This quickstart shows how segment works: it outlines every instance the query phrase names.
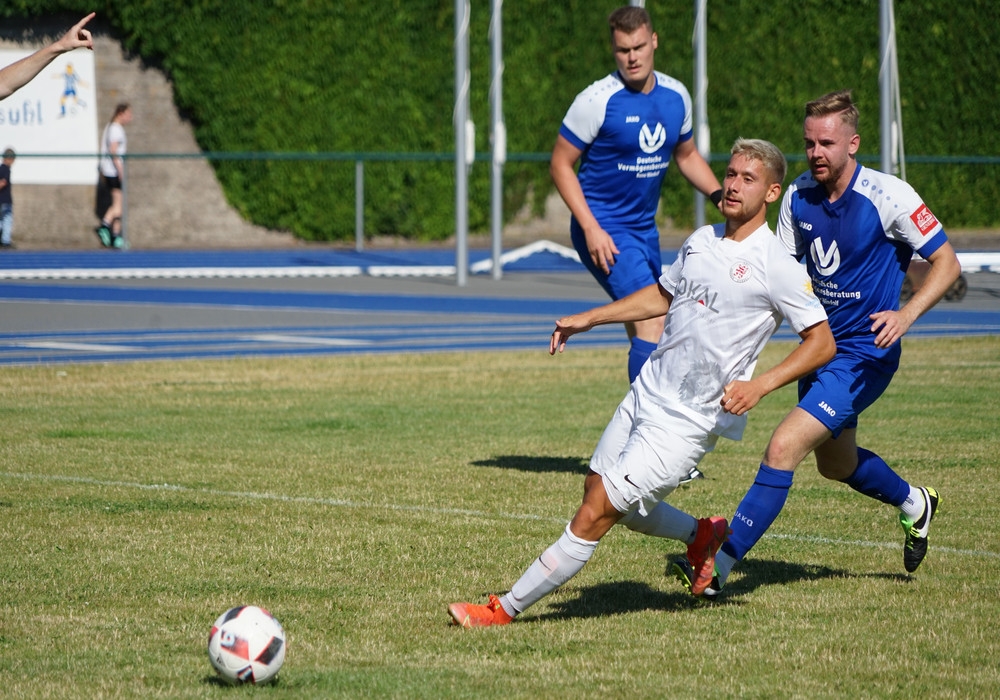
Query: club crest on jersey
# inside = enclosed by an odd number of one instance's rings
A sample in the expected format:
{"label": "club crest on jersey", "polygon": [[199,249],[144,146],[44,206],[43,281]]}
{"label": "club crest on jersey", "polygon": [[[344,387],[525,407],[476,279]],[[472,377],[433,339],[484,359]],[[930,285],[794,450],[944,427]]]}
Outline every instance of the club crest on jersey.
{"label": "club crest on jersey", "polygon": [[836,241],[831,242],[829,249],[825,249],[821,238],[817,238],[812,241],[809,252],[812,259],[818,271],[824,275],[829,275],[836,271],[839,267],[840,261],[840,256]]}
{"label": "club crest on jersey", "polygon": [[661,123],[657,123],[654,129],[651,131],[648,124],[643,124],[640,131],[639,138],[639,144],[643,152],[650,154],[654,153],[660,149],[664,144],[666,140],[666,131]]}
{"label": "club crest on jersey", "polygon": [[909,216],[924,237],[937,226],[938,222],[936,218],[925,204],[923,204]]}
{"label": "club crest on jersey", "polygon": [[737,261],[730,269],[729,274],[732,281],[739,283],[743,283],[752,278],[752,268],[749,263],[742,261]]}

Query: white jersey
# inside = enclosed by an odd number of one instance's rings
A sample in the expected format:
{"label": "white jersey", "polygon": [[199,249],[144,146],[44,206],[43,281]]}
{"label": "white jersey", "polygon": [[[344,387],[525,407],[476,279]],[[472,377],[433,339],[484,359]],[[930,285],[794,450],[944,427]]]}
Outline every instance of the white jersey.
{"label": "white jersey", "polygon": [[111,121],[105,128],[102,136],[101,153],[101,157],[99,167],[102,174],[106,177],[118,177],[119,175],[111,155],[111,145],[116,144],[116,156],[124,156],[126,152],[127,142],[124,127],[116,121]]}
{"label": "white jersey", "polygon": [[635,382],[644,402],[649,401],[674,413],[680,413],[708,432],[735,440],[740,440],[748,417],[723,412],[720,403],[726,385],[733,380],[751,380],[760,353],[784,318],[797,333],[826,319],[826,312],[814,293],[804,267],[793,259],[765,224],[740,243],[724,237],[724,223],[699,228],[684,243],[674,264],[661,277],[659,283],[674,297],[666,317],[663,335]]}

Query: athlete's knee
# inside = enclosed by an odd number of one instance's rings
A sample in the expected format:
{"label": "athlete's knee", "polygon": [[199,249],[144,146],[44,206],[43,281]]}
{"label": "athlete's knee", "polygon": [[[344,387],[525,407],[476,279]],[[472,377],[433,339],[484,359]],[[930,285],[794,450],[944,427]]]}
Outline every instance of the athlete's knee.
{"label": "athlete's knee", "polygon": [[785,471],[791,471],[795,469],[804,456],[799,446],[789,432],[778,429],[772,436],[764,452],[763,463],[772,468]]}

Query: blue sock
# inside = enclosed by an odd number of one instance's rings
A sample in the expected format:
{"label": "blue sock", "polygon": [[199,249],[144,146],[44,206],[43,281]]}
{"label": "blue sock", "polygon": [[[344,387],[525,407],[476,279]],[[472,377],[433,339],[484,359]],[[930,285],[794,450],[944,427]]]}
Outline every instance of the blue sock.
{"label": "blue sock", "polygon": [[738,561],[752,548],[777,517],[786,501],[789,490],[792,484],[794,472],[774,469],[767,466],[762,463],[753,484],[747,492],[740,504],[730,524],[732,533],[722,547],[723,551]]}
{"label": "blue sock", "polygon": [[910,485],[891,469],[882,458],[868,450],[858,447],[858,466],[852,475],[842,481],[858,492],[885,503],[898,507],[903,504],[910,492]]}
{"label": "blue sock", "polygon": [[643,340],[636,337],[632,337],[631,341],[628,360],[628,366],[629,380],[630,384],[635,380],[644,364],[658,344]]}

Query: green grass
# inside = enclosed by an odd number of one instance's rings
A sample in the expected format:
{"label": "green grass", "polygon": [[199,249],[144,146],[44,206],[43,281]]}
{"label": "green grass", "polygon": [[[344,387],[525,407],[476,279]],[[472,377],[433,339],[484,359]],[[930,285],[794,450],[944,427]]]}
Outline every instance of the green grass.
{"label": "green grass", "polygon": [[[683,546],[614,528],[579,575],[506,628],[466,631],[447,625],[446,604],[504,591],[558,534],[579,503],[587,458],[624,390],[624,350],[571,350],[556,359],[539,352],[151,363],[4,369],[0,374],[0,683],[6,697],[385,697],[575,698],[580,697],[988,697],[998,693],[1000,502],[995,496],[1000,378],[1000,338],[907,341],[902,369],[884,398],[863,417],[859,441],[885,456],[904,477],[939,488],[943,498],[926,561],[915,576],[903,573],[900,529],[893,510],[819,477],[811,460],[801,466],[783,515],[730,580],[724,604],[697,604],[663,571]],[[241,602],[266,606],[282,621],[290,638],[286,663],[276,686],[235,690],[216,683],[205,652],[208,631],[217,614]],[[670,501],[696,515],[730,514],[752,479],[769,432],[795,400],[789,386],[755,408],[743,443],[722,442],[703,465],[710,479],[675,491]],[[767,351],[760,366],[770,366],[789,349],[780,343]]]}

